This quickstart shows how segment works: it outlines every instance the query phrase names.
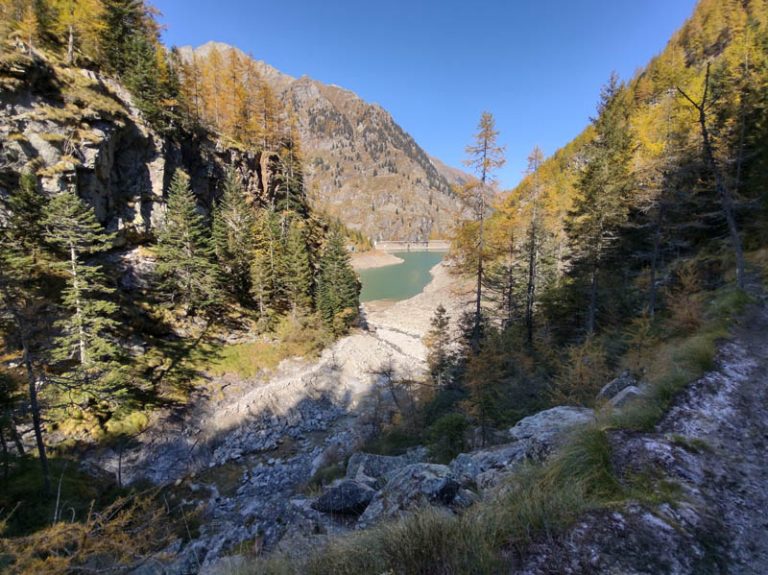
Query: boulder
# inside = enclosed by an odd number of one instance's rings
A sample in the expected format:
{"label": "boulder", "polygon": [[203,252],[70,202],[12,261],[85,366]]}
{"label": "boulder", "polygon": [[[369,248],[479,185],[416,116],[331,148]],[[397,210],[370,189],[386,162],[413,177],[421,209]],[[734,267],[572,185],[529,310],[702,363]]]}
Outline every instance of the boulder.
{"label": "boulder", "polygon": [[408,465],[423,461],[426,457],[426,451],[422,448],[412,450],[403,455],[397,456],[387,456],[358,452],[352,455],[348,461],[346,473],[346,478],[351,479],[364,479],[366,483],[371,479],[385,481],[391,477],[400,470]]}
{"label": "boulder", "polygon": [[638,387],[633,385],[623,389],[609,400],[609,403],[615,408],[620,408],[630,403],[643,396],[643,391]]}
{"label": "boulder", "polygon": [[[444,465],[419,463],[409,465],[403,468],[392,477],[383,489],[377,493],[361,517],[358,524],[362,527],[383,519],[397,517],[407,510],[434,504],[441,505],[448,505],[453,503],[460,491],[460,485],[453,475],[450,468]],[[461,500],[468,499],[468,495]]]}
{"label": "boulder", "polygon": [[464,486],[476,484],[479,476],[488,472],[497,474],[504,474],[511,473],[518,464],[526,459],[528,446],[527,442],[519,441],[514,443],[500,446],[491,449],[478,451],[459,455],[451,462],[450,467],[457,480]]}
{"label": "boulder", "polygon": [[316,510],[326,513],[331,513],[349,515],[358,515],[364,511],[375,495],[375,491],[370,487],[354,480],[347,479],[343,479],[331,485],[311,506]]}
{"label": "boulder", "polygon": [[527,442],[526,454],[530,458],[536,460],[542,460],[561,444],[570,431],[574,428],[594,421],[594,410],[587,408],[564,406],[560,406],[543,411],[523,419],[509,430],[509,436],[514,440]]}
{"label": "boulder", "polygon": [[599,400],[610,400],[623,390],[631,386],[638,386],[638,380],[631,374],[629,370],[626,370],[617,377],[605,385],[595,397]]}

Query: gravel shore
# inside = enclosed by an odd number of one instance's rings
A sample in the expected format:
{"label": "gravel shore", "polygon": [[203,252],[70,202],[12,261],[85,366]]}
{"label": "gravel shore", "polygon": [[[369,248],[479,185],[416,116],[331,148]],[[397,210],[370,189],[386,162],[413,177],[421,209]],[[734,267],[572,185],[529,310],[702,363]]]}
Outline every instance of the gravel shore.
{"label": "gravel shore", "polygon": [[390,253],[374,250],[366,252],[352,254],[351,259],[352,266],[356,270],[362,270],[383,267],[402,263],[404,260]]}

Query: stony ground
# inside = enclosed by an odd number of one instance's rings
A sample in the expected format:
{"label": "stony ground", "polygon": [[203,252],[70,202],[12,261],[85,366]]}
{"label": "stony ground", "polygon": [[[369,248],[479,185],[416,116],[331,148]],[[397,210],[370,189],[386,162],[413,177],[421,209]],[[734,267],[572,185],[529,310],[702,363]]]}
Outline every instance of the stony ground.
{"label": "stony ground", "polygon": [[688,387],[658,425],[654,433],[612,432],[614,467],[619,477],[652,477],[657,490],[668,480],[680,490],[673,503],[630,503],[619,509],[589,513],[564,536],[534,548],[516,572],[528,575],[595,574],[649,575],[658,573],[686,575],[714,574],[755,575],[768,573],[768,364],[768,307],[761,291],[735,328],[732,337],[719,348],[716,368]]}
{"label": "stony ground", "polygon": [[314,474],[353,453],[377,428],[378,423],[387,417],[389,391],[380,373],[385,367],[399,377],[418,378],[424,373],[426,350],[421,341],[436,307],[442,303],[456,318],[466,299],[444,263],[432,269],[433,280],[422,293],[404,302],[367,304],[363,306],[364,327],[336,342],[316,360],[293,359],[284,362],[266,379],[240,380],[231,376],[215,379],[186,412],[162,416],[140,437],[137,445],[120,453],[112,450],[101,453],[93,462],[113,473],[120,473],[124,484],[146,479],[155,484],[175,483],[180,496],[193,504],[204,503],[204,518],[201,536],[183,552],[175,568],[182,573],[186,567],[194,571],[221,556],[245,546],[273,545],[288,531],[314,530],[321,518],[305,504],[308,483]]}
{"label": "stony ground", "polygon": [[768,307],[762,302],[751,307],[735,330],[733,340],[722,347],[719,359],[719,368],[694,384],[660,425],[659,430],[701,440],[712,449],[701,453],[703,467],[711,472],[702,485],[702,493],[707,504],[722,522],[727,554],[727,573],[756,575],[768,573],[768,429]]}

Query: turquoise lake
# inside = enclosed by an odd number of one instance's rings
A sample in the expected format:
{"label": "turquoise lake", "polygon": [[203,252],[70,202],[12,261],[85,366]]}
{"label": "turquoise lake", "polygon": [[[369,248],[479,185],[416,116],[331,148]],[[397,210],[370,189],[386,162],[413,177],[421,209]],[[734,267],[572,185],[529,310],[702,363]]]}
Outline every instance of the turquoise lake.
{"label": "turquoise lake", "polygon": [[410,298],[420,293],[431,280],[430,269],[440,262],[446,253],[440,252],[412,251],[410,252],[400,252],[393,254],[405,261],[403,263],[377,268],[363,270],[359,271],[362,287],[360,300],[364,302],[378,300],[401,300]]}

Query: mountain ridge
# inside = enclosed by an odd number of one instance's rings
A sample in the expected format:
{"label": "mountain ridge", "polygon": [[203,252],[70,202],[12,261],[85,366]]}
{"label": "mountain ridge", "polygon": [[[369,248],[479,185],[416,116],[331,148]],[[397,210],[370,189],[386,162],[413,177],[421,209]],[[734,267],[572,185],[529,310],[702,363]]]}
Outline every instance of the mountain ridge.
{"label": "mountain ridge", "polygon": [[305,75],[297,78],[282,72],[262,60],[257,60],[235,47],[219,42],[209,42],[196,48],[185,46],[178,49],[184,60],[205,62],[214,51],[224,54],[234,49],[240,58],[249,57],[280,100],[295,114],[305,158],[304,174],[309,196],[314,206],[375,240],[419,240],[448,237],[456,213],[460,206],[451,186],[466,181],[471,177],[457,168],[447,166],[424,151],[409,133],[402,128],[382,105],[365,101],[353,91],[335,84],[327,84]]}

